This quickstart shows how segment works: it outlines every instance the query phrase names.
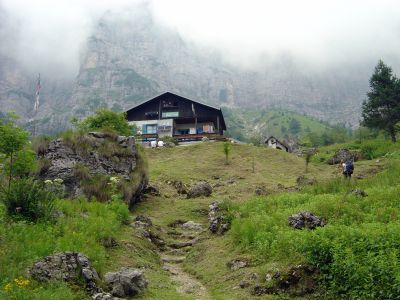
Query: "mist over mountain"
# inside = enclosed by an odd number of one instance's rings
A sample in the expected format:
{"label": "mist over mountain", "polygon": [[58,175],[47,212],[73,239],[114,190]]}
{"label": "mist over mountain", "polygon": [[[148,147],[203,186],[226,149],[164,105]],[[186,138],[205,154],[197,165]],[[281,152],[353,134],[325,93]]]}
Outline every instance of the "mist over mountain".
{"label": "mist over mountain", "polygon": [[[295,47],[292,52],[284,51],[253,55],[250,63],[240,62],[241,56],[234,58],[231,51],[226,51],[222,48],[188,38],[186,33],[163,22],[149,3],[145,2],[123,9],[109,10],[83,27],[71,28],[71,31],[85,28],[84,32],[80,32],[76,41],[66,27],[60,26],[60,36],[49,44],[38,46],[33,42],[30,50],[24,23],[0,6],[0,37],[4,42],[0,48],[0,111],[16,110],[26,123],[34,117],[33,107],[37,74],[41,72],[41,102],[38,114],[35,118],[40,121],[39,128],[41,132],[56,132],[67,127],[72,116],[82,117],[92,113],[98,108],[106,106],[118,111],[125,110],[146,99],[162,92],[169,91],[197,100],[216,105],[230,107],[263,108],[276,107],[292,110],[334,123],[345,123],[353,126],[358,124],[361,104],[368,89],[368,80],[379,57],[365,57],[361,60],[324,64],[316,57],[315,65],[295,55]],[[42,47],[52,47],[43,51]],[[244,52],[248,53],[243,44]],[[36,34],[33,28],[31,34]]]}

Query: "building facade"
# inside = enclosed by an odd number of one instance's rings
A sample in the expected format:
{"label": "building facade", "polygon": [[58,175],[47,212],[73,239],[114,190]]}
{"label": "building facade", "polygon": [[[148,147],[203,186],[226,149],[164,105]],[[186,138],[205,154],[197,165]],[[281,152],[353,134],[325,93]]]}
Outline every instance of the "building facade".
{"label": "building facade", "polygon": [[226,125],[221,109],[210,106],[169,92],[167,92],[148,100],[132,108],[126,112],[128,121],[138,127],[138,132],[141,136],[143,140],[153,140],[167,136],[176,138],[179,141],[200,140],[205,137],[209,139],[222,139],[224,130],[226,130]]}

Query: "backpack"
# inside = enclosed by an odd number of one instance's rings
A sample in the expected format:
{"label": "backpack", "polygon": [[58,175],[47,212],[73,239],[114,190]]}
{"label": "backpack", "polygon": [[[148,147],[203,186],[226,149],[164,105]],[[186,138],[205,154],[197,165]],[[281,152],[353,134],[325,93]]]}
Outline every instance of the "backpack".
{"label": "backpack", "polygon": [[350,160],[348,160],[345,164],[344,172],[350,174],[352,174],[354,169],[354,166],[352,161]]}

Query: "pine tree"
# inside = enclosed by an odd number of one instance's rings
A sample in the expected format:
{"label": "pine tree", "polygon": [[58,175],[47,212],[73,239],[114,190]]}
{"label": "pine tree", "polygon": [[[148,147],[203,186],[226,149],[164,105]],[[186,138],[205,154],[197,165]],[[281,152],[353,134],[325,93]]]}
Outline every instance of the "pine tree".
{"label": "pine tree", "polygon": [[397,124],[400,120],[400,82],[393,73],[392,69],[381,60],[380,60],[370,80],[370,91],[367,95],[367,100],[364,101],[362,107],[362,120],[361,125],[371,128],[381,129],[387,131],[393,142],[396,142],[396,132],[398,131]]}

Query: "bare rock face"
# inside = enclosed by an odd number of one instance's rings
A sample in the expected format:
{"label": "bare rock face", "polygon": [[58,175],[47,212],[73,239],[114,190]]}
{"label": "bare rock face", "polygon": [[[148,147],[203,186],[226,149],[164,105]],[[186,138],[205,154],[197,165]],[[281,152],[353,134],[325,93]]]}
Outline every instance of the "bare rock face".
{"label": "bare rock face", "polygon": [[203,196],[210,196],[212,193],[212,189],[211,185],[207,182],[203,181],[201,181],[189,189],[188,193],[187,194],[187,198],[195,198]]}
{"label": "bare rock face", "polygon": [[[88,170],[88,176],[92,176],[98,174],[103,174],[113,176],[119,176],[129,181],[131,175],[137,168],[139,157],[136,149],[135,138],[131,136],[127,137],[123,136],[116,136],[106,133],[93,132],[77,137],[75,142],[59,139],[50,142],[48,147],[42,154],[41,159],[48,162],[46,169],[40,172],[40,176],[44,179],[48,179],[53,180],[57,178],[62,178],[67,194],[73,196],[81,194],[80,184],[81,178],[77,177],[76,168],[78,165],[83,167]],[[148,181],[147,177],[143,174],[141,181],[132,195],[129,205],[130,207],[139,200],[143,190],[147,185]]]}
{"label": "bare rock face", "polygon": [[290,226],[296,229],[304,229],[302,228],[314,229],[317,227],[321,227],[325,226],[325,222],[322,218],[315,216],[310,212],[300,212],[300,213],[289,216],[288,221]]}
{"label": "bare rock face", "polygon": [[105,282],[112,288],[111,295],[118,297],[129,297],[134,296],[140,293],[147,287],[148,283],[142,271],[136,269],[123,267],[120,271],[116,272],[110,272],[105,274]]}
{"label": "bare rock face", "polygon": [[91,293],[102,292],[97,286],[96,283],[99,279],[98,275],[95,269],[92,267],[88,257],[80,253],[72,252],[65,252],[45,257],[44,259],[35,263],[29,271],[30,275],[36,280],[42,282],[47,282],[53,280],[59,280],[78,285],[84,283],[87,290]]}

